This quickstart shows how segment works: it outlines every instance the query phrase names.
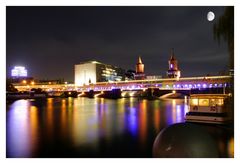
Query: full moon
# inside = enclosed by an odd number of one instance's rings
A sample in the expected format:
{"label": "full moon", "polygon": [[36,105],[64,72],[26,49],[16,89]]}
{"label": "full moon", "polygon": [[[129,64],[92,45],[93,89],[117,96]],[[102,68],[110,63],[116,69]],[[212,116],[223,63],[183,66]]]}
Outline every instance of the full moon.
{"label": "full moon", "polygon": [[208,22],[209,21],[213,21],[215,17],[215,14],[211,11],[209,11],[207,15]]}

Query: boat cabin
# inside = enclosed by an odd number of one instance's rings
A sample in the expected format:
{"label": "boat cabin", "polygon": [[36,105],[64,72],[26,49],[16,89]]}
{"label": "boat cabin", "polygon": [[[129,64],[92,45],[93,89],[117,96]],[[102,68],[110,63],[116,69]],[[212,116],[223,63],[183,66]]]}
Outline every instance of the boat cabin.
{"label": "boat cabin", "polygon": [[190,96],[190,107],[189,111],[186,115],[186,118],[185,118],[187,122],[194,122],[213,123],[224,123],[231,120],[232,107],[231,106],[231,97],[227,94],[196,94]]}

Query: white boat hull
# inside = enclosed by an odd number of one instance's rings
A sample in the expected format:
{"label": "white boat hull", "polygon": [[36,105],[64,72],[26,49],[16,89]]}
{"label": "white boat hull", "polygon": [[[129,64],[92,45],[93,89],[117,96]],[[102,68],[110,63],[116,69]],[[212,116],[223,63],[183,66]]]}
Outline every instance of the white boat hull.
{"label": "white boat hull", "polygon": [[186,122],[192,122],[207,123],[220,124],[224,124],[231,121],[232,120],[228,117],[222,117],[206,116],[197,116],[187,115],[185,119]]}

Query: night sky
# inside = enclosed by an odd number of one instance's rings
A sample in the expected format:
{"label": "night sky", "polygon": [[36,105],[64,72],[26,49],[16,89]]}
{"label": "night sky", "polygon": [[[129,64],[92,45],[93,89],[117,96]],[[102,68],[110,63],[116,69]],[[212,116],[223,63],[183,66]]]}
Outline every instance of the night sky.
{"label": "night sky", "polygon": [[[37,7],[7,7],[7,42],[7,52],[6,57],[7,71],[7,75],[10,76],[10,70],[16,65],[21,65],[27,68],[29,76],[39,79],[52,79],[63,78],[68,81],[74,81],[74,65],[84,61],[95,60],[108,64],[119,66],[126,70],[135,68],[138,56],[142,56],[142,60],[145,65],[145,71],[146,75],[161,75],[165,76],[168,68],[168,60],[170,57],[170,49],[174,48],[175,56],[179,63],[179,67],[181,71],[182,77],[191,76],[218,75],[219,72],[227,69],[228,63],[228,54],[226,42],[219,43],[213,39],[213,25],[224,12],[224,7],[214,7],[210,6],[198,7],[112,7]],[[216,17],[211,23],[207,19],[207,15],[208,11],[213,11]]]}

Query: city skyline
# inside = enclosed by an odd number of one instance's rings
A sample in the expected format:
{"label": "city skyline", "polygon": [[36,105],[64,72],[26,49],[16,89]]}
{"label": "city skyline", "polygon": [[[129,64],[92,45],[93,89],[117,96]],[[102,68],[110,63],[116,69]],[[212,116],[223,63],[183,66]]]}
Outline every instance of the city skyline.
{"label": "city skyline", "polygon": [[[96,2],[78,2],[74,4],[69,1],[53,3],[48,0],[48,6],[43,2],[24,2],[25,6],[21,6],[22,2],[6,2],[3,10],[5,37],[1,37],[6,43],[2,49],[6,55],[4,63],[5,85],[3,123],[4,135],[3,158],[120,158],[155,158],[159,160],[163,158],[231,158],[237,157],[235,149],[236,134],[235,127],[236,105],[234,101],[237,95],[236,81],[238,70],[236,62],[234,68],[234,57],[236,37],[235,19],[236,9],[233,2],[215,4],[232,6],[206,6],[201,2],[202,6],[190,6],[185,2],[143,2],[133,3],[129,1],[123,2],[97,2],[97,5],[103,4],[108,6],[91,6]],[[148,6],[153,5],[181,5],[179,6]]]}
{"label": "city skyline", "polygon": [[[9,76],[11,68],[17,65],[23,65],[28,69],[29,75],[35,78],[44,79],[64,78],[69,81],[74,81],[74,65],[87,60],[95,60],[120,67],[126,70],[130,69],[134,70],[138,57],[140,55],[145,66],[145,71],[146,75],[159,75],[166,76],[171,48],[174,48],[175,56],[179,63],[179,68],[184,76],[217,75],[218,73],[227,69],[228,61],[228,53],[226,43],[217,44],[219,43],[213,39],[213,25],[224,12],[224,7],[203,6],[205,7],[7,7],[7,53],[6,57],[7,69],[7,76]],[[207,15],[208,11],[214,11],[216,18],[212,21],[207,21]]]}

